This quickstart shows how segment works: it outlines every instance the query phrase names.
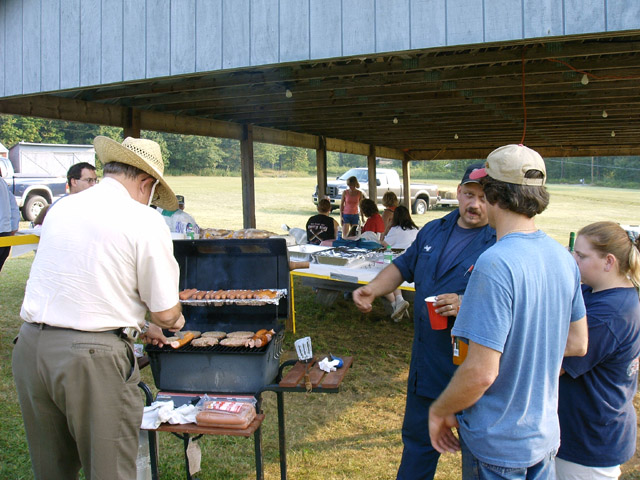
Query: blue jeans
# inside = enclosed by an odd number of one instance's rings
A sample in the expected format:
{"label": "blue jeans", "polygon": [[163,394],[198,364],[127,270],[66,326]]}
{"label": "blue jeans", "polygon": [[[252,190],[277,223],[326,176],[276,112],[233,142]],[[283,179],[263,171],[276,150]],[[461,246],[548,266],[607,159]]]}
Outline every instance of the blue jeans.
{"label": "blue jeans", "polygon": [[518,468],[504,467],[488,464],[481,461],[472,454],[460,436],[461,449],[462,453],[462,476],[463,480],[547,480],[555,480],[555,457],[556,451],[551,452],[541,461],[533,466]]}

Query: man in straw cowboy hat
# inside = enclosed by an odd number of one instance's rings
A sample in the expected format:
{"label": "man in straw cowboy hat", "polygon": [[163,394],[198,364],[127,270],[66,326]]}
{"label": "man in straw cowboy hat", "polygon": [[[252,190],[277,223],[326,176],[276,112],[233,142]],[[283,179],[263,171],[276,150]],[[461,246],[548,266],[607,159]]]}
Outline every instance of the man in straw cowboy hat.
{"label": "man in straw cowboy hat", "polygon": [[[139,375],[131,340],[140,332],[146,341],[160,344],[167,341],[160,327],[176,330],[185,325],[178,298],[179,269],[173,255],[170,234],[161,217],[148,205],[152,202],[164,208],[177,209],[176,197],[162,177],[164,168],[159,144],[149,140],[128,138],[121,144],[105,137],[97,137],[94,142],[97,155],[104,166],[104,179],[95,187],[67,198],[50,211],[42,228],[40,245],[31,270],[21,311],[24,320],[13,353],[13,372],[22,412],[35,478],[76,479],[81,466],[87,479],[95,478],[132,479],[136,477],[136,457],[143,406],[138,389]],[[144,321],[148,310],[153,326]]]}
{"label": "man in straw cowboy hat", "polygon": [[[480,180],[484,189],[489,224],[496,229],[497,243],[479,257],[471,274],[462,305],[451,334],[469,340],[467,358],[457,370],[447,387],[431,405],[429,413],[429,433],[433,445],[441,453],[462,449],[463,478],[555,479],[554,458],[560,442],[557,407],[559,375],[563,356],[583,356],[587,350],[587,324],[577,265],[566,249],[536,228],[534,217],[546,209],[550,198],[545,188],[546,172],[544,160],[537,152],[523,145],[507,145],[490,152],[484,167],[471,173],[470,178]],[[451,431],[458,426],[459,441]]]}

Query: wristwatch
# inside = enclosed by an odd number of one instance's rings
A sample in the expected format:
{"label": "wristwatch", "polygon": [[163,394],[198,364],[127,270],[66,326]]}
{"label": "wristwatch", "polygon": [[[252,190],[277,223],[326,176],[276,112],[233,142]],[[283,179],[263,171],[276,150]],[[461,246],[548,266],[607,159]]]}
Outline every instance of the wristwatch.
{"label": "wristwatch", "polygon": [[142,328],[140,333],[141,335],[145,335],[149,329],[150,325],[148,321],[145,320],[145,322]]}

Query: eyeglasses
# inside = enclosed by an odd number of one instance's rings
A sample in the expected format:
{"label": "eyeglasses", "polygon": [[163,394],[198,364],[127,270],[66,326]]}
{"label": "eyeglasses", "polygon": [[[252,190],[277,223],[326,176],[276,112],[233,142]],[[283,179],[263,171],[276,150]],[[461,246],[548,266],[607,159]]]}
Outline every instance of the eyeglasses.
{"label": "eyeglasses", "polygon": [[90,185],[93,185],[99,183],[99,180],[96,178],[81,178],[77,180],[86,182]]}

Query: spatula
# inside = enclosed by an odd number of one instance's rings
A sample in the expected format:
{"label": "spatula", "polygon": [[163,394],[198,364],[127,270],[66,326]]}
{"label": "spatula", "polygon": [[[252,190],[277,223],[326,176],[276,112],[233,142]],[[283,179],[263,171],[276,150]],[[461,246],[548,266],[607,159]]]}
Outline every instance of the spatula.
{"label": "spatula", "polygon": [[311,338],[307,336],[308,337],[301,338],[295,341],[294,343],[296,350],[297,355],[300,361],[307,364],[305,371],[304,377],[305,385],[307,392],[311,392],[312,387],[309,375],[309,371],[313,357],[312,348]]}

